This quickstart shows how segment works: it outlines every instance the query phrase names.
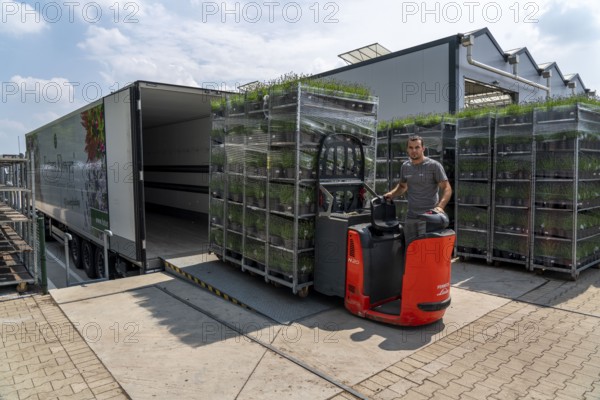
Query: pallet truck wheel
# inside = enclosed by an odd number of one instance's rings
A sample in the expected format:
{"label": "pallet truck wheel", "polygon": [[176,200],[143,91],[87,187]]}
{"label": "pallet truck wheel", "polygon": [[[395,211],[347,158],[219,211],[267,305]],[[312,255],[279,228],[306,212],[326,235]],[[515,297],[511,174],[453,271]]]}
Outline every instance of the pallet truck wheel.
{"label": "pallet truck wheel", "polygon": [[306,286],[304,287],[298,291],[297,295],[301,298],[306,298],[308,296],[309,292],[309,286]]}
{"label": "pallet truck wheel", "polygon": [[271,283],[274,287],[278,288],[282,286],[281,285],[280,283],[275,281],[271,281]]}
{"label": "pallet truck wheel", "polygon": [[501,267],[502,265],[501,261],[494,261],[493,264],[496,267]]}

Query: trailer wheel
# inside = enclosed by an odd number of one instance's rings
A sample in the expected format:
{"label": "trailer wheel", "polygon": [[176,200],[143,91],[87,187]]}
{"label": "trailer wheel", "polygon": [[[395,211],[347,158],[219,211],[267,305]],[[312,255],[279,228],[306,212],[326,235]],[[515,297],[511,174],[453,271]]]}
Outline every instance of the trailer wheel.
{"label": "trailer wheel", "polygon": [[70,251],[71,257],[73,261],[73,265],[78,269],[83,269],[82,256],[82,251],[81,240],[78,236],[73,234],[69,249]]}
{"label": "trailer wheel", "polygon": [[96,271],[94,259],[95,253],[94,245],[86,240],[82,242],[81,249],[82,249],[81,256],[83,267],[87,275],[91,279],[96,279]]}
{"label": "trailer wheel", "polygon": [[[105,278],[104,255],[104,249],[101,247],[96,247],[95,253],[95,257],[96,277],[99,278]],[[116,261],[114,255],[113,257],[109,251],[108,258],[109,278],[115,275],[114,270],[115,272],[115,265]]]}

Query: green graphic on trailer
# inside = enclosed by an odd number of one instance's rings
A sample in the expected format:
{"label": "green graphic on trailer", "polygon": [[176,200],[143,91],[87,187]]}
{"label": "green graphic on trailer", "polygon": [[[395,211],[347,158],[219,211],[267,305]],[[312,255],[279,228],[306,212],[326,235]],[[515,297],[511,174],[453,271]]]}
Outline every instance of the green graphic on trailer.
{"label": "green graphic on trailer", "polygon": [[92,227],[101,231],[104,231],[105,229],[109,229],[109,217],[108,213],[91,207],[91,223]]}

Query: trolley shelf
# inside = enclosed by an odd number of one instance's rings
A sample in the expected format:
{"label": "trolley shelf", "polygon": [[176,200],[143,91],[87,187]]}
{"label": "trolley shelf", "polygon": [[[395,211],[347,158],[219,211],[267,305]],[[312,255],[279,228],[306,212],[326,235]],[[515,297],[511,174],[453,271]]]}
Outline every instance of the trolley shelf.
{"label": "trolley shelf", "polygon": [[10,226],[6,225],[0,225],[0,255],[13,254],[29,251],[33,251],[32,247],[28,245],[26,241],[21,238]]}
{"label": "trolley shelf", "polygon": [[4,203],[0,202],[0,223],[4,224],[7,223],[23,222],[27,222],[30,220],[26,216],[16,211]]}
{"label": "trolley shelf", "polygon": [[8,185],[0,184],[0,192],[31,192],[31,190],[27,188],[20,187],[16,187],[11,185]]}

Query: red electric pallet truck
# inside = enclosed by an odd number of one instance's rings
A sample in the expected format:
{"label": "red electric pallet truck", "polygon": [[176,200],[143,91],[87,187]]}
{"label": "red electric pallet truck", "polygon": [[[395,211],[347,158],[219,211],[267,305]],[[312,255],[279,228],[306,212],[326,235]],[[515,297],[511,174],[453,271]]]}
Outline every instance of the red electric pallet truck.
{"label": "red electric pallet truck", "polygon": [[[333,134],[322,139],[318,153],[317,189],[318,193],[318,211],[316,219],[314,289],[322,294],[343,297],[346,308],[353,314],[385,323],[403,326],[415,326],[429,324],[441,319],[450,303],[451,259],[456,233],[448,227],[448,216],[431,211],[402,224],[397,219],[394,204],[379,197],[365,182],[365,156],[362,143],[357,137],[345,134]],[[370,202],[366,200],[368,192],[374,197]]]}

